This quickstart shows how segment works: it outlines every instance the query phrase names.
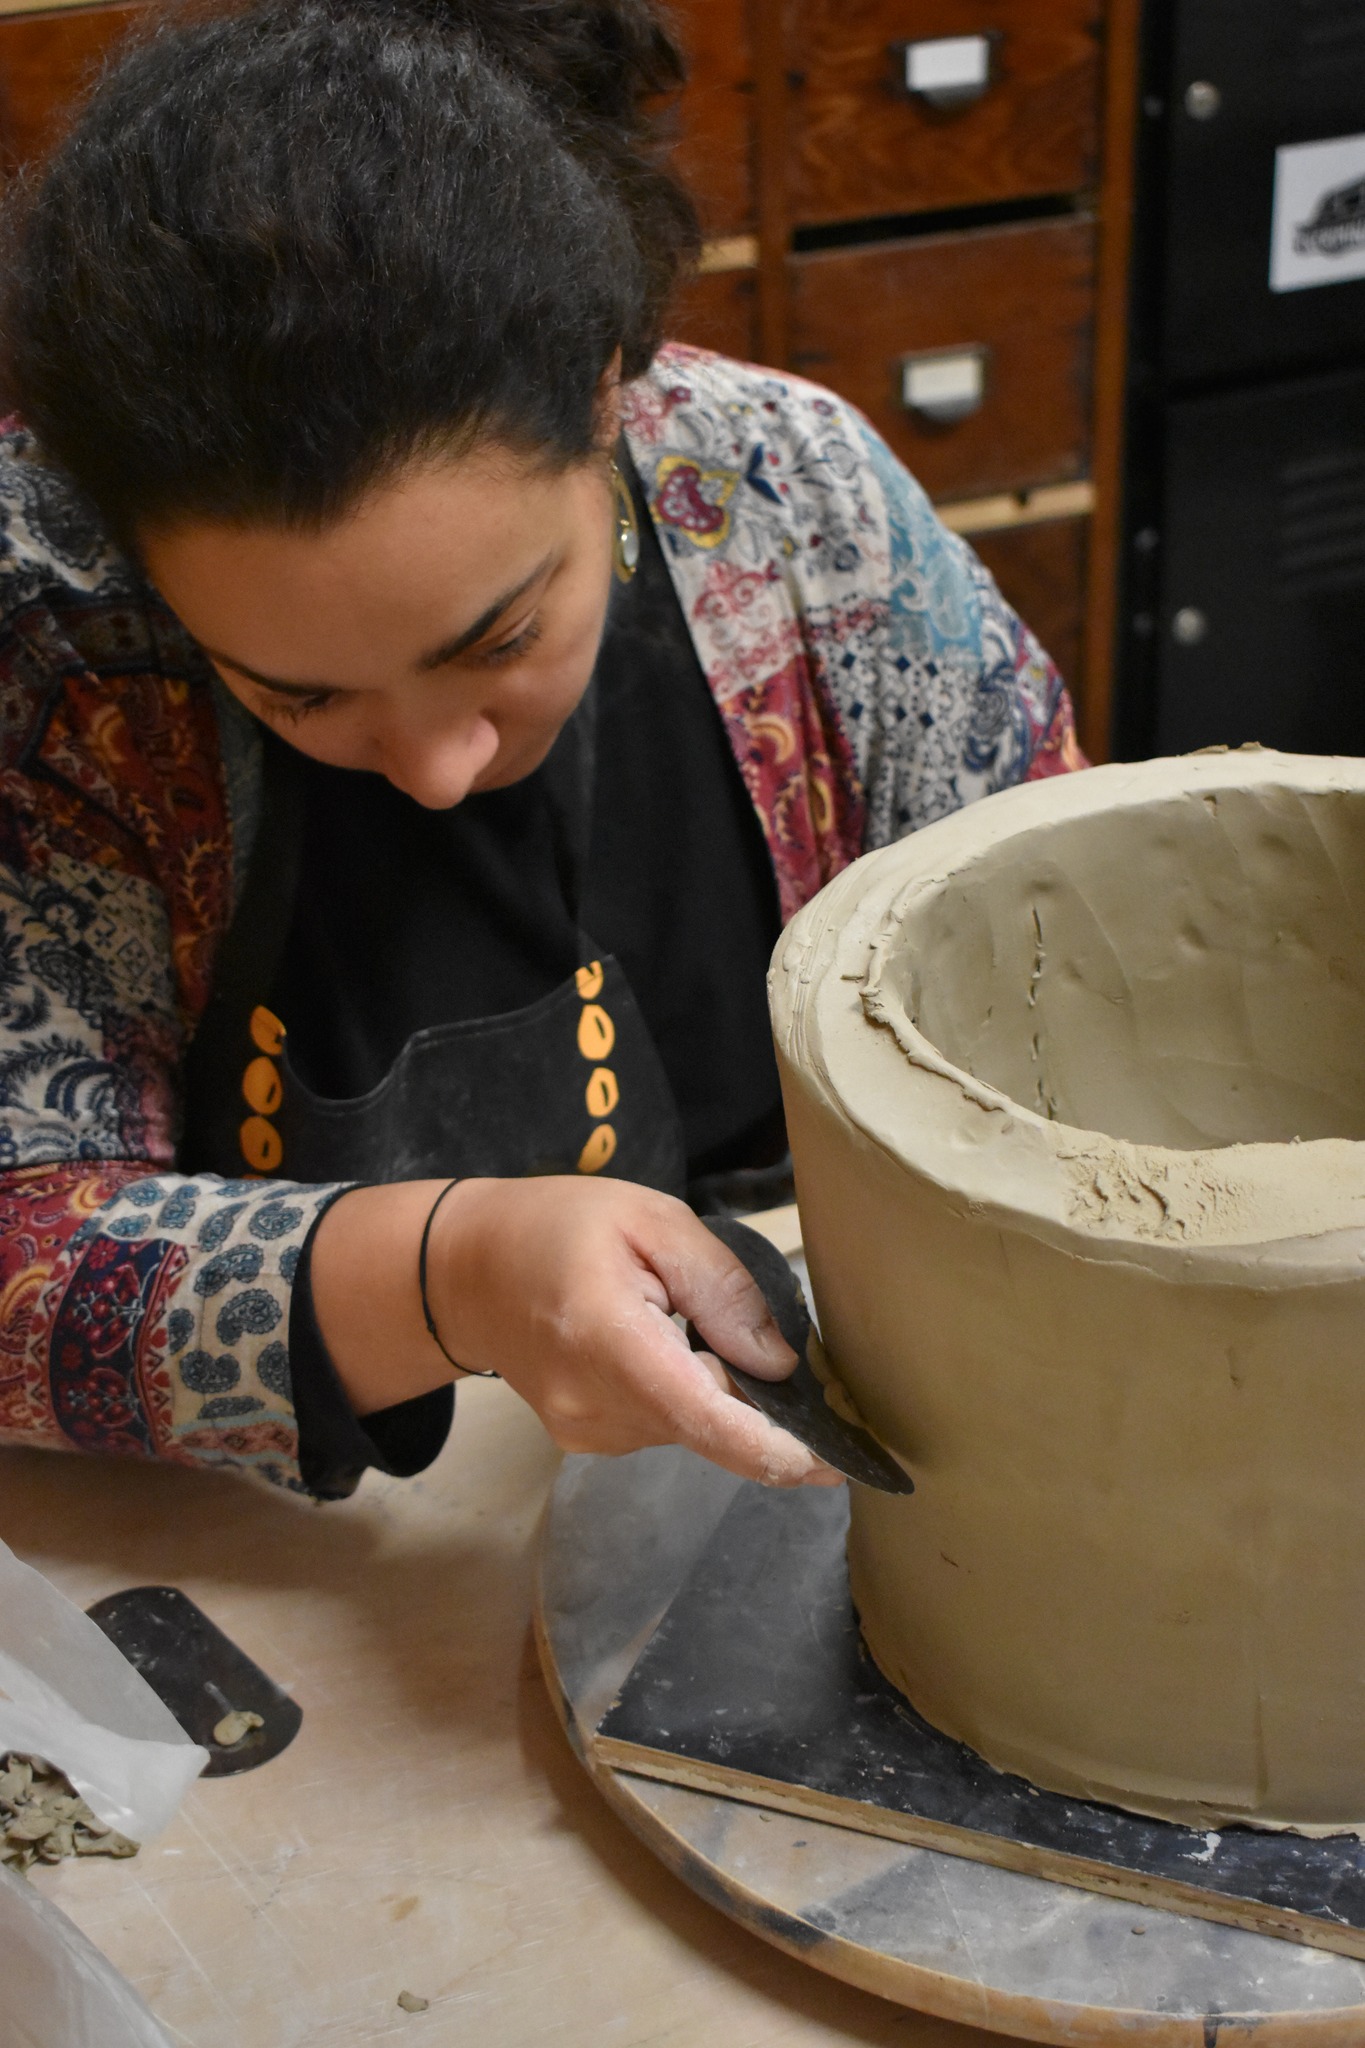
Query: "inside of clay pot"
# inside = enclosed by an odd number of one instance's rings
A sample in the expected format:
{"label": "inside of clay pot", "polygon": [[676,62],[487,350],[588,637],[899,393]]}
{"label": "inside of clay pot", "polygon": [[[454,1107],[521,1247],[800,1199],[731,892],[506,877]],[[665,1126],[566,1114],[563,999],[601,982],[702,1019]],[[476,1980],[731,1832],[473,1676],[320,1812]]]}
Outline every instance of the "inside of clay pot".
{"label": "inside of clay pot", "polygon": [[1365,795],[1260,788],[1192,794],[1036,827],[993,844],[911,907],[891,949],[885,976],[923,1035],[953,1064],[1049,1119],[1135,1141],[1184,1148],[1317,1138],[1365,1139]]}

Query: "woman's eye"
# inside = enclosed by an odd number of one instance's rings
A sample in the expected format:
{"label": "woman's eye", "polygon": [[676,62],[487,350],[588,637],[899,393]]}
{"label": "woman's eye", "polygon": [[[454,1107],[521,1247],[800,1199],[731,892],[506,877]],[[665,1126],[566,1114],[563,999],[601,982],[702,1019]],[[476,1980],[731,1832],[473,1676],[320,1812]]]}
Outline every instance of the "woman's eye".
{"label": "woman's eye", "polygon": [[272,713],[291,723],[297,723],[309,715],[325,709],[335,701],[337,692],[331,691],[319,691],[306,696],[283,698],[272,695],[267,696],[267,702]]}
{"label": "woman's eye", "polygon": [[516,658],[530,649],[541,638],[542,626],[539,618],[534,618],[513,638],[486,650],[481,658],[489,664],[499,664]]}

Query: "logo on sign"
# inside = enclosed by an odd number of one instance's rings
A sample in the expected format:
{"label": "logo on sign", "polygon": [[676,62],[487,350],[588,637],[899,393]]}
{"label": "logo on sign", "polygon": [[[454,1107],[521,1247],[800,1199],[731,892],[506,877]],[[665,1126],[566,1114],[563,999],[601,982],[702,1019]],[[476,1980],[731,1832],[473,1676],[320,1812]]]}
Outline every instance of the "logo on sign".
{"label": "logo on sign", "polygon": [[1365,177],[1324,195],[1311,219],[1298,225],[1294,235],[1294,248],[1300,254],[1318,252],[1331,257],[1365,245]]}
{"label": "logo on sign", "polygon": [[1269,277],[1270,289],[1278,294],[1365,278],[1365,133],[1321,141],[1280,146],[1276,152]]}

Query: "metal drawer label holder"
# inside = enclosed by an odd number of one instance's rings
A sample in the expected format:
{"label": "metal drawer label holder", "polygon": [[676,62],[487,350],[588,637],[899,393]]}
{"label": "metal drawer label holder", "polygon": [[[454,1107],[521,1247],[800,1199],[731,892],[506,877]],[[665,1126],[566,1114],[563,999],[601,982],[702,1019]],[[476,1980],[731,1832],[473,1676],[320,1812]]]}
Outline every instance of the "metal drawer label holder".
{"label": "metal drawer label holder", "polygon": [[981,344],[905,354],[900,360],[901,400],[906,409],[939,426],[954,425],[978,412],[986,395],[989,349]]}
{"label": "metal drawer label holder", "polygon": [[906,93],[946,112],[969,105],[983,97],[995,77],[995,46],[1000,39],[999,31],[974,35],[930,38],[897,44],[892,49],[899,82]]}

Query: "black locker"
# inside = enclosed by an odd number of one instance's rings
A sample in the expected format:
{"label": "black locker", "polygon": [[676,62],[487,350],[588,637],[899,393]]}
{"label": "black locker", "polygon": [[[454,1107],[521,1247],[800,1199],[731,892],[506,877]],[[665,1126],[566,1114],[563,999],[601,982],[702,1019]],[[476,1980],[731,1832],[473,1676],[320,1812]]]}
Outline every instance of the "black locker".
{"label": "black locker", "polygon": [[[1365,0],[1193,0],[1177,7],[1168,94],[1168,164],[1165,199],[1165,325],[1161,365],[1168,383],[1267,372],[1365,354]],[[1284,225],[1306,243],[1304,271],[1323,282],[1276,290],[1271,284],[1277,167],[1301,187]],[[1358,185],[1362,210],[1352,219],[1349,197]],[[1345,166],[1339,177],[1328,168],[1336,155]]]}
{"label": "black locker", "polygon": [[1137,180],[1115,753],[1131,756],[1252,740],[1304,751],[1365,753],[1365,0],[1146,0]]}
{"label": "black locker", "polygon": [[1365,753],[1365,367],[1358,371],[1179,400],[1168,409],[1166,462],[1165,600],[1158,667],[1155,751],[1170,754],[1217,743],[1260,742],[1294,751]]}

